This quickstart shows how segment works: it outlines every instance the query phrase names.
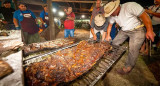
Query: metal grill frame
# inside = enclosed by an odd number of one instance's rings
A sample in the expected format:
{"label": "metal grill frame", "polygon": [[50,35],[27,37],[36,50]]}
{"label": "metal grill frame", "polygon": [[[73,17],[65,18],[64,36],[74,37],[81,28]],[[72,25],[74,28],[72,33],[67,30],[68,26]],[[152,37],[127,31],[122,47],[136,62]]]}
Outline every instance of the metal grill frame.
{"label": "metal grill frame", "polygon": [[[59,86],[65,86],[63,85],[67,86],[65,85],[74,86],[78,85],[81,86],[94,86],[97,82],[97,81],[101,79],[107,71],[111,68],[113,64],[117,62],[118,58],[119,60],[120,58],[126,50],[128,48],[125,46],[116,47],[118,46],[112,46],[113,49],[109,52],[102,56],[91,69],[76,79],[72,81],[65,83],[67,82],[61,83],[60,82]],[[59,49],[53,50],[47,53],[43,54],[27,59],[26,58],[23,62],[24,66],[23,64],[24,69],[30,64],[35,62],[39,62],[45,60],[42,57],[55,53],[58,51],[73,47],[79,44],[80,43],[77,43],[73,44],[69,46],[64,47]],[[89,78],[89,76],[88,75],[91,74],[90,76],[92,76],[91,75],[96,77],[93,80]],[[104,64],[105,62],[107,65],[106,67]],[[98,75],[95,74],[98,73]],[[100,69],[102,70],[99,70]]]}
{"label": "metal grill frame", "polygon": [[[105,74],[117,61],[118,63],[119,58],[120,59],[127,49],[127,46],[124,45],[119,47],[117,46],[113,46],[113,49],[109,52],[107,53],[99,60],[97,62],[90,70],[82,75],[76,79],[70,82],[66,83],[61,83],[57,86],[94,86]],[[95,77],[96,78],[92,80],[90,77],[91,75]],[[104,63],[102,62],[107,61],[105,63],[108,65],[106,67],[104,64]],[[99,68],[101,68],[104,67],[102,70],[98,70]],[[100,67],[100,65],[102,65],[102,63],[103,63],[103,66]]]}

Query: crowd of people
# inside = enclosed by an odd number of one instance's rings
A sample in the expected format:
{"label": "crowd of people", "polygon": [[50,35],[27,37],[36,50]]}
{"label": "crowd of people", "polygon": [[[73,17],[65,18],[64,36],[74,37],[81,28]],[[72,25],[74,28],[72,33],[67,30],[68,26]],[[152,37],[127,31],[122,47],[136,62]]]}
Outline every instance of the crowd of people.
{"label": "crowd of people", "polygon": [[[0,12],[2,15],[4,19],[1,18],[0,21],[1,24],[4,24],[5,28],[5,29],[10,30],[22,30],[22,39],[25,44],[35,43],[36,42],[40,42],[40,36],[38,32],[45,30],[49,25],[48,8],[46,4],[43,5],[43,11],[41,12],[39,17],[40,17],[41,24],[39,26],[37,19],[37,18],[34,13],[30,10],[28,10],[26,4],[24,3],[18,3],[18,10],[11,8],[11,2],[9,1],[4,1],[3,3],[3,7],[0,8]],[[72,11],[72,7],[68,7],[64,9],[64,11],[67,16],[64,21],[64,36],[65,38],[70,37],[74,37],[74,23],[75,15]]]}
{"label": "crowd of people", "polygon": [[[160,47],[160,0],[154,0],[155,5],[152,6],[147,9],[145,9],[139,4],[135,2],[129,2],[122,4],[120,4],[120,0],[113,0],[103,6],[101,5],[102,1],[101,0],[97,0],[96,5],[93,10],[92,13],[90,21],[90,27],[91,25],[90,34],[90,38],[93,38],[94,40],[101,41],[110,41],[113,45],[120,46],[123,42],[129,38],[129,50],[127,59],[124,67],[122,68],[117,69],[118,74],[128,74],[134,67],[139,54],[140,49],[141,47],[141,52],[146,52],[147,46],[145,46],[147,41],[144,40],[150,40],[157,46],[155,47]],[[28,44],[41,41],[38,33],[39,29],[37,22],[36,16],[34,14],[31,10],[28,10],[25,3],[19,3],[18,7],[20,9],[15,11],[12,7],[11,9],[11,3],[8,1],[6,1],[2,4],[5,6],[0,8],[0,13],[2,13],[4,17],[4,20],[0,20],[1,22],[5,24],[6,28],[15,29],[19,30],[20,29],[22,30],[25,44]],[[72,13],[72,7],[68,7],[64,9],[64,11],[66,15],[64,22],[64,36],[65,38],[70,37],[74,37],[74,32],[75,30],[74,25],[75,15],[73,11]],[[43,5],[44,10],[40,13],[40,20],[42,23],[41,27],[43,28],[41,29],[46,29],[49,25],[49,21],[47,5]]]}

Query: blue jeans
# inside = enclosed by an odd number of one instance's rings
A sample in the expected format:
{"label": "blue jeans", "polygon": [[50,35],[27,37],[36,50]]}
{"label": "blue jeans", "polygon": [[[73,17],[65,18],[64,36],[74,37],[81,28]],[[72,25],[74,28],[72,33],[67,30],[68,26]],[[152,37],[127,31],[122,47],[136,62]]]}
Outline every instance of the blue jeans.
{"label": "blue jeans", "polygon": [[65,38],[69,37],[70,34],[70,37],[74,37],[74,33],[75,29],[65,29],[64,32],[64,36]]}
{"label": "blue jeans", "polygon": [[117,29],[116,29],[115,25],[117,24],[115,22],[112,27],[110,35],[111,35],[112,40],[115,38]]}
{"label": "blue jeans", "polygon": [[100,41],[100,34],[101,36],[100,32],[98,32],[96,33],[97,39],[97,41]]}

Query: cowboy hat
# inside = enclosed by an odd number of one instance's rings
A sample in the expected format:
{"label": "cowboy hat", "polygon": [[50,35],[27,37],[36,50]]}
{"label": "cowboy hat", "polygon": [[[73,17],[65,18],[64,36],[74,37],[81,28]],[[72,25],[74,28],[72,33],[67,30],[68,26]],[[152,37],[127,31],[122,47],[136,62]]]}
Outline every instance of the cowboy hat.
{"label": "cowboy hat", "polygon": [[112,1],[108,3],[104,6],[105,17],[108,17],[109,16],[116,10],[120,3],[120,0],[116,0]]}
{"label": "cowboy hat", "polygon": [[105,22],[106,21],[104,16],[101,14],[97,14],[94,19],[95,24],[98,26],[102,26]]}

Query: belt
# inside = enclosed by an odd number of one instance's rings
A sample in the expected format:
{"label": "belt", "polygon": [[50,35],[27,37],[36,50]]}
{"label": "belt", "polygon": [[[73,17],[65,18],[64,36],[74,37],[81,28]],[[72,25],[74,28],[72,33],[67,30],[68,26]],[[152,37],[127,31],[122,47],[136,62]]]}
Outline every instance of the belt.
{"label": "belt", "polygon": [[143,25],[145,24],[140,24],[142,25],[139,25],[133,29],[129,31],[132,31],[136,29],[138,29],[145,26]]}

